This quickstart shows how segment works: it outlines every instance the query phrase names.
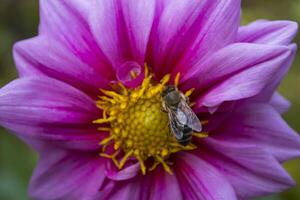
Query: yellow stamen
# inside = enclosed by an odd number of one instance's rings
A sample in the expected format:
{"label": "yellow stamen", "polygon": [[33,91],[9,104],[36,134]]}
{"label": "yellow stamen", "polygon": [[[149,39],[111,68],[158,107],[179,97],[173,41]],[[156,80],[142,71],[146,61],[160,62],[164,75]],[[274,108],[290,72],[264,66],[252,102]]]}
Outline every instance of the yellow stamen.
{"label": "yellow stamen", "polygon": [[177,87],[178,87],[180,79],[180,73],[177,73],[174,81],[174,85]]}
{"label": "yellow stamen", "polygon": [[103,118],[106,119],[107,119],[107,111],[105,109],[103,112]]}
{"label": "yellow stamen", "polygon": [[164,76],[161,81],[160,81],[162,85],[164,85],[169,82],[171,76],[169,75],[171,74],[168,74]]}
{"label": "yellow stamen", "polygon": [[194,102],[192,102],[188,105],[191,107],[195,106],[197,104]]}
{"label": "yellow stamen", "polygon": [[108,131],[108,132],[112,130],[111,128],[105,127],[98,127],[98,130],[101,131]]}
{"label": "yellow stamen", "polygon": [[112,104],[116,104],[116,100],[109,98],[106,96],[99,96],[100,99],[104,101],[110,102]]}
{"label": "yellow stamen", "polygon": [[149,170],[150,171],[154,171],[152,170],[156,169],[156,167],[161,163],[157,161],[155,161],[152,166]]}
{"label": "yellow stamen", "polygon": [[126,87],[120,82],[118,82],[118,84],[122,91],[122,95],[123,93],[126,97],[128,95],[128,91]]}
{"label": "yellow stamen", "polygon": [[193,133],[193,136],[200,138],[204,138],[208,137],[208,133],[206,132],[203,132],[199,133]]}
{"label": "yellow stamen", "polygon": [[164,170],[170,174],[171,176],[173,174],[170,168],[167,164],[164,160],[162,160],[164,159],[159,156],[157,156],[157,160],[163,165]]}
{"label": "yellow stamen", "polygon": [[104,145],[108,143],[114,139],[114,136],[112,135],[104,139],[98,144],[103,145]]}
{"label": "yellow stamen", "polygon": [[146,63],[145,66],[145,73],[144,71],[145,78],[148,77],[149,73],[149,69]]}
{"label": "yellow stamen", "polygon": [[202,125],[207,125],[209,121],[208,120],[204,120],[202,121],[201,122]]}
{"label": "yellow stamen", "polygon": [[115,120],[115,117],[111,117],[107,118],[104,118],[98,119],[92,122],[98,124],[99,124],[111,122]]}
{"label": "yellow stamen", "polygon": [[131,78],[135,79],[137,76],[137,72],[133,71],[130,71],[130,74]]}
{"label": "yellow stamen", "polygon": [[130,151],[126,153],[126,154],[122,159],[120,162],[119,167],[119,169],[122,169],[126,162],[129,157],[133,154],[133,150],[130,150]]}
{"label": "yellow stamen", "polygon": [[123,100],[123,96],[119,94],[117,94],[117,93],[113,91],[109,91],[102,89],[99,90],[104,94],[117,100],[118,99]]}
{"label": "yellow stamen", "polygon": [[115,141],[114,148],[116,150],[118,150],[121,146],[122,142],[121,141],[117,141],[116,143]]}
{"label": "yellow stamen", "polygon": [[117,167],[119,166],[119,164],[116,158],[115,158],[120,152],[121,151],[117,151],[115,152],[111,155],[103,153],[100,153],[100,157],[101,155],[102,157],[112,159],[112,160]]}
{"label": "yellow stamen", "polygon": [[143,175],[147,174],[146,173],[146,167],[143,160],[142,160],[140,156],[137,156],[137,159],[140,165],[141,170]]}
{"label": "yellow stamen", "polygon": [[195,88],[193,88],[189,89],[189,90],[185,92],[185,96],[188,97],[194,92]]}
{"label": "yellow stamen", "polygon": [[[101,156],[112,160],[118,169],[122,169],[125,165],[129,158],[135,158],[140,165],[142,174],[146,174],[148,161],[144,162],[150,158],[153,159],[152,167],[147,169],[154,170],[160,163],[164,170],[172,174],[171,168],[168,166],[172,164],[168,160],[171,154],[181,151],[190,151],[197,147],[191,143],[186,146],[181,146],[170,131],[168,113],[163,111],[161,93],[169,82],[171,77],[170,74],[165,75],[158,83],[153,81],[153,76],[149,71],[147,65],[144,70],[145,76],[141,85],[134,89],[127,89],[123,84],[119,82],[113,85],[114,91],[100,89],[101,93],[106,96],[100,96],[96,106],[101,109],[103,113],[103,117],[92,122],[101,125],[98,130],[103,131],[107,131],[111,134],[100,142],[102,149]],[[178,73],[174,80],[174,85],[177,87],[180,81],[180,73]],[[111,155],[107,154],[106,150],[108,146],[112,149],[117,150]],[[204,137],[203,133],[194,133],[195,137]],[[188,96],[193,92],[193,89],[187,91],[185,95]],[[133,72],[131,76],[136,76]],[[121,151],[124,156],[120,156]],[[116,159],[117,155],[119,160]]]}

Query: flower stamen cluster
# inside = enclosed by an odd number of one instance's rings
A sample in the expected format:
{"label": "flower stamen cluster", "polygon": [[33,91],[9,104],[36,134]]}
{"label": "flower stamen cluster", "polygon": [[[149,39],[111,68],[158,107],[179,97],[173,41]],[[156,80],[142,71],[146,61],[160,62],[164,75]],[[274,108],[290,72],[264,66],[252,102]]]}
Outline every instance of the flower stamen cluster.
{"label": "flower stamen cluster", "polygon": [[[147,66],[145,72],[145,77],[141,85],[134,89],[127,89],[120,81],[118,84],[120,90],[118,92],[105,90],[100,89],[104,96],[100,96],[97,105],[103,112],[103,118],[95,120],[94,123],[104,125],[98,129],[104,131],[109,131],[110,135],[100,142],[102,149],[101,156],[112,159],[118,169],[122,169],[128,160],[132,157],[136,158],[140,165],[142,173],[145,174],[147,170],[145,163],[148,158],[153,158],[154,162],[150,170],[154,170],[161,163],[164,170],[171,174],[171,170],[169,166],[170,162],[168,160],[170,154],[180,151],[192,150],[197,147],[191,143],[186,146],[180,145],[170,131],[168,114],[163,110],[161,96],[163,90],[170,80],[170,75],[168,74],[163,77],[159,83],[155,83],[153,79],[153,75],[149,74]],[[177,86],[179,82],[179,74],[177,74],[173,84]],[[206,133],[198,133],[194,136],[203,137],[207,137]],[[184,94],[188,96],[192,94],[193,88]],[[112,146],[113,152],[108,154],[108,146]],[[109,129],[107,126],[109,123]]]}

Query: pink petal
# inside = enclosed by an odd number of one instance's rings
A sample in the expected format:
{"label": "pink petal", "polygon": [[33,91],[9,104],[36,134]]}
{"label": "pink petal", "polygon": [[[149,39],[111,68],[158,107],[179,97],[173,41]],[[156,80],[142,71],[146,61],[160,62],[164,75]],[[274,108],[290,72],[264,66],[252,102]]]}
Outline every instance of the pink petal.
{"label": "pink petal", "polygon": [[[134,88],[140,85],[143,81],[145,77],[144,74],[144,67],[143,67],[136,62],[130,61],[126,62],[125,62],[117,69],[116,76],[118,80],[119,81],[123,83],[126,87],[130,88]],[[132,77],[131,72],[133,72],[136,74],[136,78]]]}
{"label": "pink petal", "polygon": [[99,46],[103,51],[105,55],[113,65],[116,68],[126,61],[135,61],[144,66],[144,58],[154,16],[155,1],[151,0],[126,0],[119,3],[116,1],[93,1],[92,4],[93,9],[91,11],[90,25],[92,28],[93,34],[96,39]]}
{"label": "pink petal", "polygon": [[179,200],[184,199],[181,190],[180,185],[176,176],[176,174],[171,175],[166,172],[161,168],[157,168],[153,174],[149,174],[152,176],[152,186],[150,191],[150,195],[149,199],[162,200],[175,200],[173,199]]}
{"label": "pink petal", "polygon": [[100,114],[92,99],[78,90],[62,82],[52,79],[44,77],[40,78],[36,77],[17,79],[6,86],[0,89],[0,124],[4,127],[22,136],[28,137],[40,140],[46,140],[53,141],[73,149],[79,148],[94,150],[99,148],[98,143],[104,135],[98,131],[92,121],[98,118]]}
{"label": "pink petal", "polygon": [[17,67],[21,77],[36,75],[45,75],[60,80],[78,88],[83,91],[95,97],[98,93],[98,88],[107,88],[108,80],[113,79],[112,71],[107,68],[95,67],[91,66],[79,59],[77,55],[71,52],[61,43],[46,36],[38,36],[38,37],[19,42],[14,46],[14,56]]}
{"label": "pink petal", "polygon": [[277,92],[275,92],[271,98],[270,103],[273,107],[275,109],[281,114],[287,112],[291,106],[291,103],[285,98]]}
{"label": "pink petal", "polygon": [[123,14],[129,41],[130,41],[130,48],[132,53],[133,59],[139,63],[144,64],[145,60],[145,56],[149,38],[153,22],[155,15],[155,7],[157,1],[153,0],[121,0],[120,3],[122,7],[122,12]]}
{"label": "pink petal", "polygon": [[120,199],[144,200],[153,199],[158,200],[162,199],[165,200],[182,199],[181,189],[179,188],[179,184],[177,181],[176,175],[170,175],[165,172],[160,166],[155,171],[150,173],[146,175],[139,175],[129,180],[124,181],[108,182],[104,188],[100,191],[98,197],[115,200]]}
{"label": "pink petal", "polygon": [[[216,51],[226,46],[231,43],[235,42],[240,21],[240,4],[240,0],[221,0],[213,1],[209,0],[205,1],[200,0],[196,2],[200,5],[204,1],[205,5],[202,10],[197,19],[199,21],[194,21],[192,28],[188,30],[187,34],[183,35],[182,30],[179,30],[179,38],[181,35],[186,39],[180,42],[172,49],[177,49],[181,50],[180,46],[186,47],[186,53],[180,55],[176,54],[174,59],[179,58],[178,62],[171,72],[175,73],[180,72],[187,75],[191,73],[198,68],[199,63],[202,63],[204,58],[207,57]],[[189,14],[191,11],[183,12],[174,12],[175,18],[177,19],[181,17],[177,13],[185,13]],[[187,21],[191,24],[193,22]],[[190,9],[193,10],[194,8]]]}
{"label": "pink petal", "polygon": [[298,29],[298,26],[296,22],[288,21],[272,21],[260,20],[250,24],[246,26],[240,27],[238,37],[238,41],[242,42],[246,42],[268,44],[272,44],[289,45],[293,52],[287,60],[285,64],[283,64],[280,71],[274,76],[272,80],[260,94],[249,100],[254,102],[261,101],[269,101],[272,95],[271,104],[273,103],[275,96],[278,97],[276,100],[281,100],[282,105],[279,105],[280,102],[274,102],[278,108],[281,113],[286,111],[288,102],[284,102],[284,100],[276,95],[273,95],[280,82],[289,70],[295,57],[297,48],[295,44],[290,45],[296,34]]}
{"label": "pink petal", "polygon": [[102,159],[97,154],[93,155],[89,153],[86,154],[72,151],[68,152],[69,151],[60,150],[56,147],[44,146],[40,159],[31,179],[30,183],[29,194],[32,199],[62,199],[67,200],[80,199],[93,200],[92,196],[97,194],[103,183],[105,178],[104,171],[104,164]]}
{"label": "pink petal", "polygon": [[114,165],[112,162],[107,162],[106,168],[105,172],[107,177],[112,180],[118,181],[122,180],[126,180],[131,179],[137,176],[140,172],[140,165],[139,163],[133,164],[123,168],[124,169],[120,170],[116,167]]}
{"label": "pink petal", "polygon": [[205,23],[203,15],[209,16],[210,12],[205,12],[215,8],[217,4],[210,1],[189,0],[191,1],[173,0],[168,0],[166,1],[157,1],[158,3],[156,11],[156,17],[153,26],[149,43],[148,52],[148,64],[153,68],[156,75],[161,76],[168,72],[178,58],[179,55],[184,53],[188,45],[193,42],[201,27]]}
{"label": "pink petal", "polygon": [[225,141],[234,142],[242,144],[247,144],[254,145],[265,150],[269,153],[273,155],[281,162],[300,156],[300,137],[295,131],[290,128],[275,109],[269,105],[265,104],[256,104],[252,105],[250,104],[246,106],[241,106],[237,107],[235,111],[229,116],[227,116],[227,120],[223,121],[223,124],[220,124],[217,130],[213,131],[217,134],[214,136],[221,140]]}
{"label": "pink petal", "polygon": [[272,155],[255,144],[245,144],[238,141],[224,141],[210,137],[198,145],[202,145],[202,150],[198,152],[202,157],[218,169],[231,183],[239,199],[248,199],[254,197],[262,196],[285,190],[289,188],[295,184],[289,175]]}
{"label": "pink petal", "polygon": [[97,69],[108,70],[111,66],[107,59],[104,55],[101,50],[98,46],[93,36],[90,28],[88,22],[90,12],[94,9],[89,1],[74,0],[70,1],[66,0],[40,0],[40,23],[39,34],[44,36],[45,35],[58,43],[60,43],[65,49],[67,51],[75,56],[83,62],[92,67]]}
{"label": "pink petal", "polygon": [[293,52],[290,48],[281,46],[275,46],[241,43],[236,43],[225,48],[215,53],[214,55],[209,57],[198,67],[198,71],[190,78],[186,77],[182,80],[187,80],[185,87],[196,87],[199,93],[204,92],[197,101],[197,107],[201,107],[202,105],[210,107],[214,107],[220,105],[222,102],[236,100],[250,97],[259,93],[274,77],[281,69],[281,68],[290,57]]}
{"label": "pink petal", "polygon": [[271,98],[274,94],[279,85],[283,79],[290,69],[290,66],[291,68],[293,62],[296,55],[297,47],[295,44],[292,44],[287,47],[291,49],[291,53],[287,58],[284,63],[283,62],[279,69],[272,77],[259,94],[249,99],[245,100],[245,104],[253,102],[267,102],[271,101]]}
{"label": "pink petal", "polygon": [[140,200],[146,200],[146,198],[142,196],[149,194],[148,193],[148,192],[144,190],[142,190],[144,183],[142,177],[137,177],[128,181],[109,182],[105,188],[99,192],[99,198],[96,199],[104,199],[117,200],[121,199]]}
{"label": "pink petal", "polygon": [[261,20],[250,23],[249,25],[248,25],[240,27],[238,34],[238,42],[257,43],[267,44],[284,45],[289,45],[297,34],[298,26],[296,22],[288,21],[272,21]]}
{"label": "pink petal", "polygon": [[215,167],[205,161],[194,155],[187,153],[182,153],[178,157],[178,164],[176,167],[176,173],[180,182],[182,191],[184,195],[184,199],[195,200],[232,200],[237,199],[234,191],[230,183]]}

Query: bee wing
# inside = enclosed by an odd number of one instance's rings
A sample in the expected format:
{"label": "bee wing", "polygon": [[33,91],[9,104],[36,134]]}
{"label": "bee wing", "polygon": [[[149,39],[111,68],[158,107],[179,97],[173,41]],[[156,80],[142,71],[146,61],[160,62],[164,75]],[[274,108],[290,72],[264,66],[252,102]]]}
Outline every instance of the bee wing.
{"label": "bee wing", "polygon": [[185,124],[192,129],[197,132],[201,132],[202,128],[201,122],[200,121],[196,115],[190,107],[186,102],[181,102],[179,105],[177,112],[177,116],[176,114],[178,120],[181,124]]}
{"label": "bee wing", "polygon": [[175,112],[174,114],[171,110],[169,113],[169,122],[171,130],[174,135],[177,139],[181,139],[183,136],[182,128],[179,123],[175,114]]}

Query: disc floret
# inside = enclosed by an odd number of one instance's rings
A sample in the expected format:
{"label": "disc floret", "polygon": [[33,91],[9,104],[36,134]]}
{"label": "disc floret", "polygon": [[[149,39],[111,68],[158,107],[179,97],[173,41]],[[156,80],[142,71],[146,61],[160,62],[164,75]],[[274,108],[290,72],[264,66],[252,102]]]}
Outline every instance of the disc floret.
{"label": "disc floret", "polygon": [[[170,132],[168,114],[163,111],[161,97],[161,93],[170,79],[170,75],[165,75],[159,83],[154,82],[152,75],[150,76],[146,67],[145,73],[145,77],[141,85],[134,89],[127,89],[122,83],[118,83],[118,91],[100,90],[105,95],[98,97],[101,99],[97,101],[97,105],[103,112],[103,118],[93,121],[104,126],[98,130],[109,131],[109,136],[100,142],[102,149],[101,156],[112,159],[115,164],[119,169],[123,168],[127,160],[131,157],[135,158],[140,164],[142,173],[145,174],[147,170],[145,162],[148,158],[153,158],[154,161],[150,170],[154,170],[157,165],[161,164],[167,172],[172,173],[167,160],[172,153],[185,150],[191,150],[196,147],[192,144],[185,146],[179,144]],[[109,145],[113,145],[114,153],[108,154],[106,150]],[[175,85],[177,85],[179,80],[179,73],[175,79]],[[186,92],[189,96],[191,91]]]}

